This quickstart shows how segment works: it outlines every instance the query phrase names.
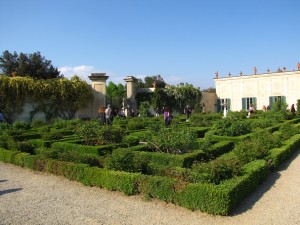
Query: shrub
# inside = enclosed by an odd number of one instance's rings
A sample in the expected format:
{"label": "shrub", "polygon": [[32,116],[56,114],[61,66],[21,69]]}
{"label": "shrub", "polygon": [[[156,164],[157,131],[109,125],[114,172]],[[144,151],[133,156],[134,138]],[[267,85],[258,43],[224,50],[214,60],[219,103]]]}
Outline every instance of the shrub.
{"label": "shrub", "polygon": [[84,144],[89,145],[98,145],[110,143],[121,143],[125,134],[125,132],[120,128],[112,126],[103,126],[98,123],[95,121],[88,121],[76,127],[75,132],[76,135],[83,140]]}
{"label": "shrub", "polygon": [[223,180],[229,179],[240,174],[241,166],[239,159],[236,156],[232,155],[230,156],[226,156],[220,157],[207,163],[195,163],[192,167],[192,182],[197,183],[195,182],[208,183],[213,183],[218,184]]}
{"label": "shrub", "polygon": [[49,158],[58,160],[63,161],[88,164],[92,166],[103,167],[104,163],[104,159],[101,157],[94,155],[81,153],[77,151],[68,149],[65,149],[63,145],[58,145],[54,147],[56,148],[46,148],[42,147],[35,149],[35,153],[43,158]]}
{"label": "shrub", "polygon": [[1,136],[0,134],[0,148],[4,148],[10,150],[14,150],[18,149],[18,145],[16,141],[14,139],[9,133],[9,132],[5,131],[7,132],[3,132]]}
{"label": "shrub", "polygon": [[219,114],[207,114],[193,113],[190,118],[190,122],[192,126],[208,127],[212,125],[213,121],[221,119],[223,117]]}
{"label": "shrub", "polygon": [[63,136],[61,133],[57,132],[49,131],[51,132],[44,133],[42,137],[43,140],[46,141],[58,140],[64,137]]}
{"label": "shrub", "polygon": [[18,149],[22,152],[24,152],[32,154],[34,153],[34,148],[33,144],[29,141],[22,141],[24,142],[19,142],[18,145]]}
{"label": "shrub", "polygon": [[249,122],[249,120],[239,120],[235,118],[231,118],[227,117],[221,120],[215,121],[212,128],[215,132],[215,134],[223,136],[238,136],[250,133],[251,132],[251,128]]}
{"label": "shrub", "polygon": [[34,119],[33,121],[32,119],[31,126],[31,127],[36,128],[37,128],[47,125],[46,121],[41,119]]}
{"label": "shrub", "polygon": [[12,128],[11,124],[5,123],[0,123],[0,134],[4,133],[3,132]]}
{"label": "shrub", "polygon": [[61,129],[62,128],[73,126],[75,126],[80,124],[83,122],[79,119],[65,120],[59,119],[55,119],[57,120],[54,120],[52,124],[53,124],[53,127]]}
{"label": "shrub", "polygon": [[129,119],[129,120],[126,127],[129,130],[136,130],[145,128],[148,124],[146,120],[147,119],[141,118],[133,118]]}
{"label": "shrub", "polygon": [[280,125],[279,130],[279,135],[282,140],[286,140],[298,133],[299,133],[300,130],[299,127],[297,127],[289,123],[284,123]]}
{"label": "shrub", "polygon": [[29,130],[31,128],[30,123],[22,121],[15,121],[12,125],[12,126],[14,129],[25,130]]}
{"label": "shrub", "polygon": [[243,142],[239,142],[233,152],[239,159],[243,164],[245,164],[252,161],[256,159],[261,159],[265,157],[270,149],[276,148],[281,146],[281,142],[279,136],[275,134],[273,134],[265,130],[256,130],[258,131],[254,132],[250,139],[244,140]]}
{"label": "shrub", "polygon": [[173,124],[169,129],[160,127],[154,127],[156,128],[145,132],[144,140],[147,141],[147,145],[154,151],[160,152],[164,152],[172,154],[182,154],[190,151],[198,147],[197,141],[197,136],[196,132],[192,129],[188,127],[181,125],[177,125]]}
{"label": "shrub", "polygon": [[141,172],[146,164],[139,155],[140,154],[134,154],[133,150],[127,149],[115,149],[111,155],[107,157],[105,165],[106,168],[109,169],[124,171],[131,172]]}

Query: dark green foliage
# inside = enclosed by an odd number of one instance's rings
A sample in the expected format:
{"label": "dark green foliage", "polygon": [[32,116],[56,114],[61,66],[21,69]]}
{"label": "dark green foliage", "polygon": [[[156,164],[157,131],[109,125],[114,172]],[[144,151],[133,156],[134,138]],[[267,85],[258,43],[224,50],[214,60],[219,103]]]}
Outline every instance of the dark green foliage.
{"label": "dark green foliage", "polygon": [[251,128],[249,120],[239,120],[235,118],[231,118],[227,117],[221,120],[215,121],[213,125],[213,129],[217,135],[226,136],[238,136],[250,133],[251,132]]}
{"label": "dark green foliage", "polygon": [[282,144],[280,139],[278,135],[274,134],[271,133],[265,130],[257,130],[249,139],[239,143],[237,145],[233,152],[239,159],[243,164],[245,164],[254,160],[264,158],[268,153],[270,149],[280,147]]}
{"label": "dark green foliage", "polygon": [[167,202],[172,202],[174,198],[175,194],[175,180],[170,178],[164,177],[160,177],[152,176],[154,177],[145,176],[141,176],[138,180],[138,188],[139,192],[143,194],[146,198],[158,198]]}
{"label": "dark green foliage", "polygon": [[296,134],[296,135],[285,141],[283,146],[282,146],[278,148],[271,149],[266,157],[266,159],[268,162],[269,166],[273,169],[277,168],[287,159],[292,156],[293,153],[300,148],[300,134]]}
{"label": "dark green foliage", "polygon": [[240,112],[234,111],[230,111],[227,113],[227,117],[232,119],[241,120],[246,119],[248,115],[248,112],[246,111],[238,111]]}
{"label": "dark green foliage", "polygon": [[11,124],[5,123],[0,123],[0,134],[1,134],[5,131],[11,129]]}
{"label": "dark green foliage", "polygon": [[191,117],[190,118],[191,125],[197,127],[210,127],[215,120],[218,120],[222,118],[223,117],[219,114],[208,114],[192,113]]}
{"label": "dark green foliage", "polygon": [[169,128],[157,127],[153,128],[145,133],[144,139],[147,143],[147,144],[153,151],[170,153],[171,154],[182,154],[190,151],[198,147],[196,140],[197,136],[196,132],[192,129],[188,127],[180,125],[173,125]]}
{"label": "dark green foliage", "polygon": [[286,140],[290,138],[298,133],[300,133],[300,128],[296,126],[289,123],[282,123],[279,128],[279,135],[282,140]]}
{"label": "dark green foliage", "polygon": [[10,150],[16,150],[18,149],[18,145],[16,141],[14,139],[7,130],[6,132],[3,132],[1,136],[0,134],[0,148],[4,148]]}
{"label": "dark green foliage", "polygon": [[128,149],[115,149],[112,154],[107,157],[105,165],[106,168],[109,169],[124,171],[131,172],[141,172],[145,166],[146,162],[142,160],[142,159],[139,154],[135,154],[132,150]]}
{"label": "dark green foliage", "polygon": [[42,127],[47,125],[46,121],[41,119],[34,119],[32,120],[30,125],[32,126],[30,127],[37,128]]}
{"label": "dark green foliage", "polygon": [[276,120],[269,118],[261,118],[253,119],[252,115],[250,118],[250,125],[252,130],[256,129],[257,128],[266,128],[276,124]]}
{"label": "dark green foliage", "polygon": [[[69,179],[77,180],[87,185],[103,187],[109,190],[119,190],[128,195],[138,193],[145,195],[147,197],[153,197],[161,199],[165,201],[172,202],[192,210],[199,210],[214,214],[223,215],[227,215],[247,196],[256,189],[259,184],[265,179],[268,172],[267,162],[264,160],[259,160],[253,161],[243,167],[240,175],[226,181],[222,181],[219,185],[211,184],[198,184],[187,183],[183,178],[189,177],[186,170],[174,169],[170,168],[165,170],[165,175],[171,175],[172,178],[155,176],[147,176],[136,173],[130,173],[118,171],[113,171],[99,168],[91,167],[87,165],[65,162],[42,158],[39,156],[32,156],[27,153],[22,153],[15,151],[11,151],[0,149],[0,161],[12,163],[36,170],[43,171],[65,176]],[[300,136],[296,134],[290,141],[286,143],[287,147],[286,150],[290,154],[300,148]],[[276,154],[273,154],[272,159],[276,159]]]}
{"label": "dark green foliage", "polygon": [[46,141],[58,140],[64,137],[63,136],[61,133],[53,131],[49,131],[51,132],[44,133],[42,137],[43,140]]}
{"label": "dark green foliage", "polygon": [[18,150],[22,152],[31,153],[29,154],[34,154],[34,145],[29,141],[24,141],[22,142],[18,142]]}
{"label": "dark green foliage", "polygon": [[44,56],[42,56],[40,52],[35,52],[31,54],[27,54],[23,53],[17,54],[16,52],[10,53],[7,49],[0,58],[0,67],[3,71],[5,75],[10,76],[14,73],[19,76],[29,76],[34,78],[43,79],[47,79],[61,77],[60,73],[57,68],[53,67],[50,60],[46,60]]}
{"label": "dark green foliage", "polygon": [[112,143],[121,143],[125,134],[124,130],[118,127],[110,126],[103,126],[98,123],[95,121],[89,121],[85,123],[80,125],[75,128],[75,134],[80,138],[83,140],[84,144],[89,145],[98,145]]}
{"label": "dark green foliage", "polygon": [[150,92],[146,92],[144,93],[137,93],[136,95],[136,99],[138,108],[139,108],[141,103],[144,102],[151,102],[152,97],[153,99],[154,93]]}
{"label": "dark green foliage", "polygon": [[[280,125],[266,117],[261,120],[257,118],[242,119],[242,117],[238,120],[249,122],[249,126],[257,131],[241,136],[217,136],[208,128],[195,127],[183,120],[184,116],[176,116],[175,119],[178,124],[167,129],[162,124],[161,118],[148,118],[149,122],[148,132],[157,134],[158,139],[165,130],[168,134],[174,132],[180,132],[185,129],[189,132],[194,132],[196,148],[190,150],[181,154],[170,154],[162,152],[155,152],[146,145],[138,144],[142,133],[147,132],[142,130],[126,131],[127,134],[121,143],[102,144],[101,146],[93,146],[79,145],[80,141],[72,136],[73,132],[71,126],[66,129],[64,125],[56,129],[50,124],[45,128],[41,127],[29,130],[5,128],[0,137],[0,145],[12,150],[0,149],[0,161],[11,163],[40,171],[48,172],[64,176],[72,180],[76,180],[88,185],[103,187],[109,190],[118,190],[128,194],[141,194],[149,198],[155,197],[168,202],[172,202],[190,209],[202,211],[215,214],[226,215],[248,195],[255,190],[266,177],[268,172],[268,168],[275,169],[286,159],[292,155],[300,146],[300,140],[299,131],[299,119],[288,120]],[[40,139],[33,139],[44,129],[44,133],[60,133],[63,137],[63,141],[57,142],[56,140],[48,141],[50,148],[41,147],[45,143]],[[93,128],[101,130],[104,126],[113,130],[115,125],[111,127],[98,125]],[[177,143],[179,136],[174,139],[169,139],[170,145]],[[272,127],[268,126],[268,121],[272,122]],[[205,135],[204,139],[196,138]],[[241,114],[233,114],[236,118]],[[264,129],[255,129],[258,127],[264,127]]]}
{"label": "dark green foliage", "polygon": [[127,130],[136,130],[143,129],[147,126],[149,122],[148,123],[147,119],[136,117],[134,118],[132,118],[128,119],[128,122],[126,126]]}
{"label": "dark green foliage", "polygon": [[127,118],[116,116],[118,117],[114,117],[114,122],[113,120],[114,126],[118,126],[123,129],[125,129],[129,120]]}
{"label": "dark green foliage", "polygon": [[107,86],[106,89],[106,101],[111,104],[113,108],[121,109],[122,107],[122,105],[123,99],[127,96],[125,95],[126,91],[125,87],[121,84],[120,83],[117,85],[110,81]]}
{"label": "dark green foliage", "polygon": [[92,166],[103,167],[104,161],[102,157],[91,154],[85,153],[81,153],[75,150],[71,149],[66,149],[62,147],[64,146],[58,145],[57,145],[53,148],[47,148],[41,147],[43,148],[37,148],[35,151],[36,154],[44,158],[49,158],[58,160],[63,161],[65,161],[77,163],[81,163],[88,164]]}
{"label": "dark green foliage", "polygon": [[239,175],[240,171],[241,165],[238,158],[236,156],[232,155],[231,156],[221,157],[218,158],[207,163],[197,163],[192,166],[193,175],[192,176],[192,182],[196,183],[200,182],[201,183],[213,183],[218,184],[222,181],[233,177]]}
{"label": "dark green foliage", "polygon": [[140,117],[144,118],[150,116],[149,110],[150,108],[150,106],[148,102],[141,102],[139,108]]}
{"label": "dark green foliage", "polygon": [[13,128],[19,130],[29,130],[31,128],[30,123],[29,123],[22,121],[15,121],[12,125]]}

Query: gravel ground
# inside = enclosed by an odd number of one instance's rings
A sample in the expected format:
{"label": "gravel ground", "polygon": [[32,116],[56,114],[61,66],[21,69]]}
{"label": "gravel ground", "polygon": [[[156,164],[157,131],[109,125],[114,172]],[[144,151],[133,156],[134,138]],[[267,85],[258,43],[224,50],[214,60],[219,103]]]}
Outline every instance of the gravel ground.
{"label": "gravel ground", "polygon": [[291,160],[287,161],[279,170],[271,174],[255,193],[243,201],[241,205],[229,216],[224,217],[210,215],[197,211],[193,212],[175,205],[156,200],[147,201],[140,196],[125,196],[121,193],[117,192],[112,192],[93,187],[87,187],[77,182],[70,181],[62,177],[36,172],[23,168],[0,162],[0,225],[12,224],[16,225],[37,224],[112,224],[131,224],[135,225],[144,224],[192,225],[193,224],[256,224],[286,224],[291,225],[296,224],[300,224],[300,151],[298,151]]}

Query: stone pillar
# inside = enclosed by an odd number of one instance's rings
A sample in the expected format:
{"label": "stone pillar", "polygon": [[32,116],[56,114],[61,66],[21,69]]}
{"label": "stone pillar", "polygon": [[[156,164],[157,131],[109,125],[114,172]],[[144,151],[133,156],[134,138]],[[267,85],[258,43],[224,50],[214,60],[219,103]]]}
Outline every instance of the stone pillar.
{"label": "stone pillar", "polygon": [[105,75],[107,74],[105,73],[92,73],[90,77],[89,75],[89,78],[92,82],[91,86],[92,88],[93,97],[91,109],[91,118],[96,118],[98,114],[98,109],[101,105],[102,106],[106,107],[106,80],[110,77]]}
{"label": "stone pillar", "polygon": [[127,104],[125,104],[125,106],[127,110],[125,110],[125,115],[130,117],[131,116],[132,108],[135,112],[136,113],[137,111],[137,105],[135,97],[136,95],[136,90],[135,85],[138,80],[138,79],[132,76],[128,76],[123,80],[126,82],[127,92]]}

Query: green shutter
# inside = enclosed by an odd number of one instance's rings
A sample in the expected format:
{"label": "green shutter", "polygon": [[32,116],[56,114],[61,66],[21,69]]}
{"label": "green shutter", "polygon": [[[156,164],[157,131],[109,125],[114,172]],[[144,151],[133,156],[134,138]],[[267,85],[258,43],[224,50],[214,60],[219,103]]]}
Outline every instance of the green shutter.
{"label": "green shutter", "polygon": [[286,103],[286,97],[285,96],[281,96],[282,102],[282,103]]}
{"label": "green shutter", "polygon": [[247,107],[247,98],[242,98],[242,110],[247,110],[246,105]]}
{"label": "green shutter", "polygon": [[257,109],[257,98],[255,97],[251,98],[253,99],[253,103],[255,108]]}
{"label": "green shutter", "polygon": [[269,99],[269,105],[271,109],[272,107],[272,106],[275,101],[275,97],[274,96],[270,96]]}
{"label": "green shutter", "polygon": [[226,99],[227,101],[227,107],[228,111],[231,111],[231,99]]}

